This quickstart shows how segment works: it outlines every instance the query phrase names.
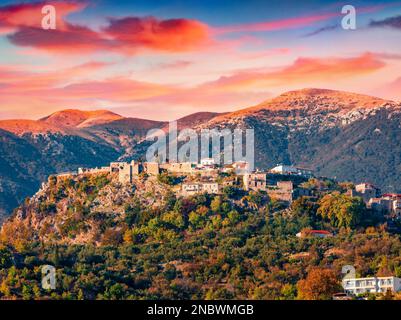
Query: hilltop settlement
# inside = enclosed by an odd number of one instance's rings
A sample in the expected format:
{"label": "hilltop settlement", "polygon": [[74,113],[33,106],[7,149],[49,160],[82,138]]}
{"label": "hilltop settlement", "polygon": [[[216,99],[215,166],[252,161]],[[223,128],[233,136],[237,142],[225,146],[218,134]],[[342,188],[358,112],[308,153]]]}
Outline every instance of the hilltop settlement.
{"label": "hilltop settlement", "polygon": [[[288,165],[279,165],[265,172],[249,172],[247,163],[243,161],[223,166],[216,164],[214,158],[204,158],[198,163],[186,162],[180,163],[176,162],[172,163],[142,162],[137,161],[125,162],[111,162],[109,166],[98,168],[79,168],[77,173],[67,173],[57,174],[60,178],[78,175],[105,174],[114,174],[118,176],[118,180],[122,185],[130,184],[141,175],[159,176],[161,174],[167,174],[180,178],[180,193],[184,196],[194,195],[199,193],[220,194],[223,188],[227,186],[233,186],[248,191],[264,191],[272,198],[291,204],[293,200],[303,196],[309,197],[313,196],[309,189],[303,188],[301,184],[314,176],[312,170]],[[347,194],[352,197],[361,197],[368,207],[379,214],[401,217],[401,194],[387,193],[382,194],[379,188],[370,183],[360,183],[347,190]],[[231,179],[218,179],[223,176],[232,177]]]}
{"label": "hilltop settlement", "polygon": [[172,163],[140,162],[136,161],[126,162],[112,162],[109,166],[105,166],[100,168],[79,168],[77,173],[63,173],[56,176],[60,178],[70,177],[76,175],[109,174],[114,174],[122,185],[131,184],[142,175],[152,176],[167,175],[180,178],[179,189],[179,193],[184,196],[194,195],[199,193],[220,194],[225,186],[233,186],[248,191],[264,191],[270,196],[279,200],[285,201],[289,204],[294,200],[301,196],[312,196],[307,190],[298,185],[313,176],[312,171],[285,165],[279,165],[266,172],[249,172],[247,162],[235,162],[229,165],[221,166],[216,164],[213,158],[206,158],[197,163],[186,162],[180,163],[176,162]]}

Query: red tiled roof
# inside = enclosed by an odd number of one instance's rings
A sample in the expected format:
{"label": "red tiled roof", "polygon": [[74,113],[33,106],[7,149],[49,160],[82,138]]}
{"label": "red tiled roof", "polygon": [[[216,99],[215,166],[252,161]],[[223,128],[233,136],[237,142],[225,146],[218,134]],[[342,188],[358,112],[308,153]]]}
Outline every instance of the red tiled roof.
{"label": "red tiled roof", "polygon": [[383,194],[382,197],[390,197],[397,198],[401,198],[401,194],[389,193],[385,193],[387,194]]}
{"label": "red tiled roof", "polygon": [[331,234],[331,233],[325,230],[311,230],[308,232],[312,233],[321,234]]}

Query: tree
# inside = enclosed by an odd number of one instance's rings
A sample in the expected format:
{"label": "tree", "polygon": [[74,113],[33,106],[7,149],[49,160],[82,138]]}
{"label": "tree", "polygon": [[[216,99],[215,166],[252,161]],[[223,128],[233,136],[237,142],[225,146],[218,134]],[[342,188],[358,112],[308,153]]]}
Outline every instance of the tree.
{"label": "tree", "polygon": [[175,181],[174,177],[171,176],[167,173],[162,173],[157,176],[158,181],[161,183],[169,185],[174,185],[176,181]]}
{"label": "tree", "polygon": [[318,208],[317,204],[306,197],[301,197],[292,202],[290,209],[291,208],[292,215],[300,217],[303,216],[308,216],[312,218],[316,215],[317,208]]}
{"label": "tree", "polygon": [[362,199],[358,197],[351,197],[337,192],[333,192],[333,193],[325,195],[319,202],[319,208],[317,212],[323,218],[329,220],[332,225],[339,228],[344,227],[348,227],[352,228],[358,226],[362,221],[363,215],[365,212],[366,207]]}
{"label": "tree", "polygon": [[112,287],[107,288],[104,294],[104,298],[112,300],[116,300],[121,299],[124,297],[124,293],[126,290],[127,289],[126,286],[119,283],[116,283],[111,286]]}
{"label": "tree", "polygon": [[172,227],[178,229],[182,229],[185,225],[185,223],[182,214],[174,211],[164,213],[161,217],[161,221],[163,221],[167,226]]}
{"label": "tree", "polygon": [[294,300],[296,296],[297,290],[296,291],[296,286],[290,284],[286,284],[282,287],[281,291],[282,299],[287,300]]}
{"label": "tree", "polygon": [[188,221],[193,229],[199,229],[204,227],[206,222],[207,215],[209,211],[209,209],[205,206],[200,206],[195,210],[197,211],[192,211],[189,215]]}
{"label": "tree", "polygon": [[127,203],[124,207],[125,217],[125,221],[129,227],[138,222],[142,209],[139,199],[135,198],[132,202],[133,203]]}
{"label": "tree", "polygon": [[237,210],[233,210],[229,212],[227,216],[231,225],[235,225],[240,219],[240,215]]}
{"label": "tree", "polygon": [[109,228],[105,230],[105,231],[102,238],[102,244],[105,245],[117,245],[123,242],[123,233],[121,230],[110,228]]}
{"label": "tree", "polygon": [[218,213],[221,209],[221,203],[222,205],[221,197],[219,196],[215,196],[211,203],[210,208],[211,206],[211,210],[215,213]]}
{"label": "tree", "polygon": [[12,256],[11,252],[4,247],[2,248],[0,248],[0,269],[7,268],[9,268],[12,264]]}
{"label": "tree", "polygon": [[317,267],[313,267],[309,272],[306,279],[300,280],[297,284],[298,294],[298,298],[304,300],[327,300],[331,299],[332,295],[340,290],[341,290],[336,274],[330,269],[326,269]]}
{"label": "tree", "polygon": [[236,188],[232,186],[227,186],[222,189],[223,195],[224,195],[228,198],[235,198],[239,193],[239,189]]}

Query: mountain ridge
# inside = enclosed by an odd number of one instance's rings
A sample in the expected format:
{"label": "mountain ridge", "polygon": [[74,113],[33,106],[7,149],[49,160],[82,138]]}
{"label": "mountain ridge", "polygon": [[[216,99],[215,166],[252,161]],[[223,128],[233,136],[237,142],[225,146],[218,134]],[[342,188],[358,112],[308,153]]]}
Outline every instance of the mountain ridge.
{"label": "mountain ridge", "polygon": [[[387,104],[397,104],[397,102],[368,95],[344,91],[327,89],[313,88],[304,88],[304,89],[288,91],[250,107],[240,109],[230,112],[223,112],[223,113],[203,111],[192,113],[176,120],[183,125],[197,124],[212,120],[218,120],[247,114],[264,110],[294,110],[301,109],[306,106],[301,104],[291,105],[288,102],[320,96],[330,100],[338,99],[343,100],[349,100],[342,105],[346,107],[343,111],[349,111],[360,108],[372,109]],[[110,123],[121,120],[132,119],[149,122],[160,123],[168,123],[168,121],[162,121],[123,116],[106,109],[92,110],[86,111],[78,109],[63,109],[37,120],[23,119],[10,119],[0,120],[0,127],[4,130],[13,132],[12,129],[17,126],[19,121],[26,125],[34,133],[38,133],[42,123],[43,129],[52,132],[58,132],[63,133],[69,128],[84,129]],[[15,129],[18,134],[22,132],[30,132],[28,130],[24,131],[20,128],[19,130]],[[14,126],[10,125],[11,129],[7,130],[7,124],[14,124]],[[359,105],[353,107],[357,101]],[[39,127],[35,129],[34,123]],[[364,105],[360,106],[363,101]]]}
{"label": "mountain ridge", "polygon": [[[341,91],[311,88],[286,93],[255,106],[224,114],[216,113],[200,112],[178,119],[178,129],[188,126],[198,131],[204,128],[230,129],[241,128],[255,129],[255,167],[263,171],[280,163],[298,165],[315,169],[316,174],[355,182],[370,181],[390,192],[396,191],[401,192],[401,177],[393,173],[401,171],[401,104],[393,101]],[[0,213],[7,214],[28,196],[35,192],[46,175],[75,170],[79,167],[93,167],[105,165],[112,161],[126,161],[143,158],[151,142],[144,140],[149,129],[168,130],[168,122],[125,117],[106,110],[84,112],[74,109],[68,109],[38,120],[4,120],[0,121],[0,142],[0,163],[5,163],[0,178],[0,189],[9,191],[0,195]],[[69,126],[56,125],[67,116],[71,115]],[[18,143],[24,148],[14,148]],[[9,172],[15,172],[10,177]]]}
{"label": "mountain ridge", "polygon": [[102,110],[84,111],[77,109],[66,109],[55,112],[50,115],[43,118],[39,119],[39,121],[49,123],[57,126],[68,127],[72,127],[81,128],[93,125],[104,123],[111,121],[117,120],[123,118],[122,116],[108,110]]}
{"label": "mountain ridge", "polygon": [[[357,109],[373,109],[386,104],[397,104],[397,102],[380,98],[373,96],[344,91],[327,89],[311,88],[304,88],[304,89],[288,91],[277,96],[264,101],[254,106],[234,111],[218,117],[214,120],[217,121],[233,117],[240,117],[251,113],[260,112],[265,110],[270,111],[292,111],[306,109],[312,105],[307,104],[308,100],[312,100],[320,97],[328,108],[332,102],[344,101],[342,105],[344,108],[339,111],[348,112]],[[324,108],[322,111],[326,111]]]}

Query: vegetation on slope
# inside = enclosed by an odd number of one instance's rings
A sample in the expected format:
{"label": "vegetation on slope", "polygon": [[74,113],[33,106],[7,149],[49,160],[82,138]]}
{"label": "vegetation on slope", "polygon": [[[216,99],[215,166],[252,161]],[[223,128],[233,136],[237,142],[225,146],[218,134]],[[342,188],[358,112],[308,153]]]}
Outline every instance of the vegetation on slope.
{"label": "vegetation on slope", "polygon": [[[359,276],[378,275],[390,275],[401,276],[401,243],[399,235],[387,232],[385,221],[372,215],[358,198],[349,198],[342,193],[343,187],[332,182],[312,180],[304,185],[316,191],[316,197],[298,199],[288,208],[263,193],[245,193],[233,187],[227,187],[221,195],[198,195],[184,198],[175,196],[174,187],[144,175],[130,187],[122,188],[109,174],[83,178],[50,179],[47,186],[17,210],[12,219],[2,227],[0,242],[0,297],[10,299],[263,299],[330,299],[332,294],[340,290],[342,265],[354,265]],[[57,288],[53,292],[41,289],[41,265],[53,264],[57,270]],[[296,238],[296,233],[305,228],[329,230],[335,234],[332,238]],[[331,185],[330,190],[319,191],[318,184]],[[148,202],[151,195],[159,201]]]}

